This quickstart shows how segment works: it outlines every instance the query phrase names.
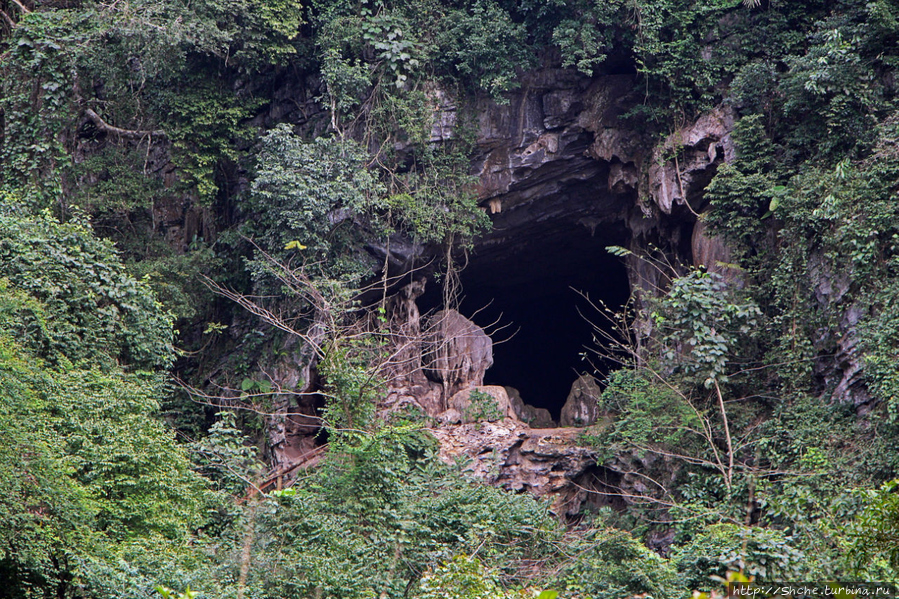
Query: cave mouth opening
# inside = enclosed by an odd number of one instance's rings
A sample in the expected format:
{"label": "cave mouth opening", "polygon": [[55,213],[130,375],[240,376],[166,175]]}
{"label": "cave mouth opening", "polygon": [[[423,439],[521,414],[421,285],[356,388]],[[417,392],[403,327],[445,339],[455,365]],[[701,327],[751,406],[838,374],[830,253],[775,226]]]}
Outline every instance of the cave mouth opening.
{"label": "cave mouth opening", "polygon": [[622,222],[603,223],[566,220],[543,223],[525,239],[518,235],[496,239],[494,245],[476,244],[467,266],[460,274],[463,293],[460,311],[490,334],[494,342],[494,364],[486,373],[485,384],[512,387],[518,390],[525,403],[548,410],[557,423],[573,382],[583,373],[593,374],[601,382],[614,365],[597,354],[593,325],[607,326],[582,293],[614,310],[622,309],[630,295],[627,271],[622,259],[609,253],[606,246],[627,246],[628,234]]}

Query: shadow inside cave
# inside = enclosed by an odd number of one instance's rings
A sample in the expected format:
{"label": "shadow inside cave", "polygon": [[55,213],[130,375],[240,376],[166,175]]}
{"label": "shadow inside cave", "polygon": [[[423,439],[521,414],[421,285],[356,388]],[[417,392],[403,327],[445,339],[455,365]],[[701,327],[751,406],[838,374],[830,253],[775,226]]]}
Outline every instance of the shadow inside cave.
{"label": "shadow inside cave", "polygon": [[[603,325],[598,313],[580,293],[615,310],[622,309],[630,294],[627,272],[623,261],[606,250],[610,245],[626,245],[627,233],[622,223],[588,226],[567,220],[542,223],[539,234],[523,243],[489,248],[476,246],[460,276],[463,292],[460,311],[490,334],[494,342],[494,365],[486,373],[485,384],[509,386],[518,389],[524,402],[539,408],[546,408],[557,422],[572,384],[582,372],[593,374],[601,381],[614,365],[597,355],[592,323]],[[432,283],[428,293],[419,301],[423,311],[439,306],[440,285]]]}

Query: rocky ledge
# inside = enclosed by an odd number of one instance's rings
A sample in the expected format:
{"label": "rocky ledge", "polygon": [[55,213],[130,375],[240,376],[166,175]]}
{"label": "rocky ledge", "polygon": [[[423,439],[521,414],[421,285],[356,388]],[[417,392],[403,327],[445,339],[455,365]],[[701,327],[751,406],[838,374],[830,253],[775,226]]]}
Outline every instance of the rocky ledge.
{"label": "rocky ledge", "polygon": [[571,428],[532,429],[528,425],[513,418],[505,418],[496,422],[482,422],[442,426],[430,430],[439,443],[439,457],[448,464],[465,462],[465,469],[473,475],[492,484],[497,484],[512,490],[529,492],[539,497],[552,497],[552,510],[561,515],[573,515],[578,513],[588,493],[574,482],[596,463],[593,449],[578,444],[584,429]]}

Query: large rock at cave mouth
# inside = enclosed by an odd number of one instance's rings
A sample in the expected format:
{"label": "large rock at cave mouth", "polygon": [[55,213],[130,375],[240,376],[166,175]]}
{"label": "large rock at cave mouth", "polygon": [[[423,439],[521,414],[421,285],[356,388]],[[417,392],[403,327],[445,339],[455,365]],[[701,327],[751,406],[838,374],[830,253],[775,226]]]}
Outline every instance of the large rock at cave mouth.
{"label": "large rock at cave mouth", "polygon": [[544,408],[538,408],[524,402],[519,392],[515,387],[504,387],[509,398],[510,404],[513,412],[517,418],[532,428],[554,428],[556,425],[549,411]]}
{"label": "large rock at cave mouth", "polygon": [[566,401],[561,411],[560,425],[564,427],[584,427],[592,425],[597,421],[600,411],[598,400],[601,396],[601,391],[594,377],[588,374],[582,374],[573,384]]}
{"label": "large rock at cave mouth", "polygon": [[494,422],[508,418],[514,415],[506,390],[500,386],[479,386],[471,389],[465,389],[456,393],[448,402],[448,410],[442,416],[441,420],[450,423],[467,423],[483,421]]}
{"label": "large rock at cave mouth", "polygon": [[439,311],[429,318],[425,328],[424,361],[425,372],[428,377],[443,384],[445,392],[444,397],[449,399],[462,390],[482,386],[486,370],[493,365],[492,340],[482,329],[455,310],[449,309]]}

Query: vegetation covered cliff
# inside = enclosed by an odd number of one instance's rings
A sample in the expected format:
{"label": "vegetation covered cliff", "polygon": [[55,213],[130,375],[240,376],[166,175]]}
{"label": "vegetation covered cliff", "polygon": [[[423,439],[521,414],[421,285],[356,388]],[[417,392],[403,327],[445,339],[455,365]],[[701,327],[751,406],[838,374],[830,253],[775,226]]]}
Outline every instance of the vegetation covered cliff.
{"label": "vegetation covered cliff", "polygon": [[531,597],[551,588],[570,598],[676,597],[722,590],[717,578],[736,572],[759,581],[868,580],[899,583],[899,201],[899,118],[896,113],[899,6],[891,0],[698,2],[693,0],[414,0],[345,2],[341,0],[0,0],[0,595],[18,598],[190,597]]}

